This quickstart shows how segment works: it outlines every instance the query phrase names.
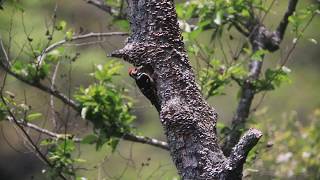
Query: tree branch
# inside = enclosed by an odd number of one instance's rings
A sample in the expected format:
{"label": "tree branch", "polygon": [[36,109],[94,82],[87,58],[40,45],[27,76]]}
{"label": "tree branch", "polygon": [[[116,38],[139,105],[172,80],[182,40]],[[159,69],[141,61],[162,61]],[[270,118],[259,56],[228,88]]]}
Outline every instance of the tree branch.
{"label": "tree branch", "polygon": [[53,44],[52,44],[42,51],[41,55],[37,57],[38,63],[40,65],[41,65],[43,61],[47,54],[48,53],[57,48],[67,43],[73,42],[73,41],[86,39],[91,38],[97,38],[113,36],[127,36],[130,34],[126,32],[116,32],[98,33],[94,33],[93,32],[86,34],[82,35],[74,36],[69,40],[67,40],[65,39],[60,41]]}
{"label": "tree branch", "polygon": [[257,143],[262,136],[262,132],[258,130],[254,129],[249,129],[243,136],[235,147],[234,146],[229,157],[229,162],[228,166],[230,166],[226,169],[232,170],[232,174],[231,179],[241,179],[242,177],[243,166],[246,160],[247,156],[250,151]]}
{"label": "tree branch", "polygon": [[276,30],[277,35],[278,35],[280,40],[282,40],[286,31],[289,21],[289,17],[295,12],[297,4],[298,4],[298,0],[290,0],[288,6],[287,10],[284,15],[282,19],[282,20],[278,26]]}
{"label": "tree branch", "polygon": [[[251,60],[250,64],[249,65],[249,75],[246,80],[245,80],[241,86],[242,91],[240,99],[237,108],[237,110],[232,120],[231,125],[231,129],[230,133],[226,137],[222,147],[223,147],[223,151],[226,156],[230,155],[232,149],[240,139],[242,133],[242,129],[246,128],[245,127],[246,121],[249,116],[250,112],[250,108],[255,95],[255,88],[252,82],[253,82],[258,79],[262,68],[263,62],[264,61]],[[258,32],[256,33],[257,37],[254,36],[253,41],[251,41],[253,48],[253,53],[254,53],[260,49],[263,49],[262,40],[257,36],[259,36],[263,35],[262,34]],[[262,59],[264,58],[263,56]]]}
{"label": "tree branch", "polygon": [[[18,121],[15,117],[13,113],[10,109],[3,95],[3,90],[5,83],[7,75],[5,75],[4,81],[2,86],[0,90],[0,97],[2,101],[6,107],[9,115],[12,119],[13,121],[18,127],[22,132],[23,134],[26,138],[34,150],[35,152],[40,158],[42,160],[51,168],[53,168],[53,164],[49,161],[32,139],[27,132],[23,127],[22,125],[18,123]],[[66,178],[60,171],[59,173],[59,177],[64,180],[66,180]]]}
{"label": "tree branch", "polygon": [[238,31],[239,32],[246,37],[247,37],[251,34],[249,33],[244,29],[236,22],[233,21],[232,23],[234,26]]}
{"label": "tree branch", "polygon": [[126,140],[134,142],[137,142],[145,144],[147,144],[164,149],[165,150],[169,150],[169,146],[168,146],[167,142],[162,141],[152,138],[143,136],[139,136],[131,134],[126,134],[122,137],[125,141]]}
{"label": "tree branch", "polygon": [[[249,75],[245,81],[242,86],[242,93],[237,109],[236,113],[232,120],[231,130],[225,139],[223,146],[223,150],[225,155],[229,155],[232,149],[239,140],[241,136],[241,129],[245,128],[246,121],[249,116],[250,112],[250,108],[255,95],[255,88],[253,82],[259,78],[263,64],[264,55],[261,61],[254,60],[250,60],[249,69]],[[298,0],[290,0],[288,9],[283,18],[276,31],[272,32],[265,27],[264,24],[259,23],[255,24],[251,24],[250,26],[253,27],[250,33],[249,39],[254,53],[260,50],[267,50],[272,52],[278,50],[289,22],[288,18],[294,13]]]}
{"label": "tree branch", "polygon": [[[4,65],[4,61],[0,60],[0,67],[2,67],[6,72],[14,77],[19,80],[31,86],[41,90],[55,97],[60,100],[67,105],[73,108],[75,111],[80,113],[81,111],[80,105],[76,102],[71,99],[67,96],[56,89],[51,87],[48,87],[39,82],[31,81],[28,80],[17,74],[12,71],[11,71],[10,67],[5,64]],[[125,134],[121,137],[125,140],[126,140],[139,143],[147,144],[167,150],[168,150],[168,146],[166,142],[160,141],[156,139],[142,136],[138,136],[133,134]],[[4,48],[3,47],[0,43],[0,50]]]}
{"label": "tree branch", "polygon": [[6,65],[5,66],[1,60],[0,65],[6,72],[14,77],[19,80],[27,84],[43,91],[54,96],[59,99],[66,104],[70,106],[77,111],[79,111],[79,105],[74,101],[68,97],[64,94],[53,88],[48,87],[39,82],[34,81],[30,81],[19,75],[10,70]]}
{"label": "tree branch", "polygon": [[111,6],[110,6],[103,2],[105,1],[101,0],[84,0],[85,2],[94,6],[102,10],[111,15],[114,15],[115,11],[116,10],[113,10]]}
{"label": "tree branch", "polygon": [[[53,139],[60,139],[68,137],[70,135],[65,134],[61,134],[55,133],[44,128],[42,128],[34,124],[27,122],[24,120],[18,120],[15,122],[25,127],[29,128],[38,132],[42,134],[44,134],[48,136]],[[72,139],[73,141],[78,143],[82,141],[82,139],[81,138],[73,137]],[[7,117],[8,121],[10,122],[14,122],[13,118],[11,117]],[[70,136],[71,138],[71,135]]]}
{"label": "tree branch", "polygon": [[[3,54],[5,63],[6,63],[6,66],[10,66],[11,64],[7,53],[3,44],[2,38],[0,35],[0,42],[1,50]],[[0,57],[1,59],[1,55]]]}
{"label": "tree branch", "polygon": [[[168,145],[167,143],[153,138],[143,136],[139,136],[131,134],[125,134],[122,138],[125,140],[129,141],[136,142],[144,144],[147,144],[164,149],[165,150],[169,150]],[[44,128],[42,128],[34,124],[27,122],[23,120],[17,120],[16,122],[21,125],[28,128],[32,129],[38,132],[46,135],[54,139],[59,139],[69,137],[69,136],[72,137],[72,135],[65,134],[61,134],[55,133]],[[82,138],[73,137],[72,140],[75,142],[80,143],[82,140]],[[14,122],[13,119],[14,118],[8,117],[6,118],[10,121],[8,122]]]}

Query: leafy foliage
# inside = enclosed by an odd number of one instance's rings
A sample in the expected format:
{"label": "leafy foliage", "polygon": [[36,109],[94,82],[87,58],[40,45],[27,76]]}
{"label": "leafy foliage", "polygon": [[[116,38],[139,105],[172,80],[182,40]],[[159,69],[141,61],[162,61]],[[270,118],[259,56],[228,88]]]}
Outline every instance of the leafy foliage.
{"label": "leafy foliage", "polygon": [[197,30],[195,31],[200,31],[214,29],[212,37],[214,37],[221,34],[225,26],[229,29],[234,26],[243,26],[246,22],[255,20],[253,14],[255,10],[266,11],[266,9],[264,6],[263,1],[259,0],[227,0],[229,1],[221,0],[194,0],[187,3],[181,4],[177,6],[177,14],[182,20],[187,21],[193,18],[197,17]]}
{"label": "leafy foliage", "polygon": [[21,61],[17,61],[13,64],[12,69],[12,71],[19,75],[20,75],[26,79],[26,80],[36,82],[40,80],[42,80],[47,76],[49,72],[50,66],[49,64],[45,64],[41,65],[41,66],[35,63],[29,63]]}
{"label": "leafy foliage", "polygon": [[241,64],[237,64],[228,68],[224,65],[218,60],[212,60],[210,63],[210,67],[208,68],[204,68],[200,73],[200,81],[202,92],[204,93],[205,97],[209,97],[223,94],[224,88],[226,85],[230,84],[233,78],[240,79],[242,79],[246,74],[246,72]]}
{"label": "leafy foliage", "polygon": [[24,121],[28,122],[40,119],[42,117],[42,113],[36,112],[31,111],[31,106],[26,104],[23,101],[22,103],[20,102],[15,98],[16,96],[15,94],[9,91],[5,91],[4,95],[5,104],[4,102],[0,102],[0,121],[6,117],[9,113],[9,112],[19,121]]}
{"label": "leafy foliage", "polygon": [[128,20],[126,19],[125,12],[126,12],[124,7],[125,7],[124,1],[122,0],[104,0],[105,2],[110,8],[111,13],[112,17],[112,25],[114,25],[121,29],[121,30],[125,31],[129,31],[130,26]]}
{"label": "leafy foliage", "polygon": [[308,23],[308,19],[309,19],[316,15],[316,14],[320,14],[320,5],[312,4],[307,7],[302,9],[301,9],[294,14],[294,15],[289,17],[289,21],[291,24],[293,28],[292,27],[292,32],[294,32],[297,37],[303,35],[303,30],[306,23]]}
{"label": "leafy foliage", "polygon": [[[305,124],[298,118],[296,112],[286,113],[283,114],[283,119],[275,123],[273,119],[264,119],[259,124],[260,129],[264,129],[265,138],[266,140],[258,147],[256,149],[259,153],[252,166],[246,166],[249,167],[253,167],[258,170],[257,173],[264,173],[264,171],[272,171],[276,176],[284,178],[299,177],[299,179],[320,179],[320,157],[319,153],[320,143],[320,136],[318,132],[320,127],[320,109],[318,108],[313,111],[309,117],[309,123]],[[259,117],[268,111],[264,111],[263,114],[259,113]]]}
{"label": "leafy foliage", "polygon": [[74,166],[75,163],[80,162],[84,162],[84,160],[76,158],[74,158],[72,154],[75,150],[75,144],[73,140],[71,139],[63,138],[65,139],[52,140],[48,139],[41,142],[41,145],[44,146],[48,147],[48,152],[47,156],[49,160],[53,167],[50,168],[47,174],[52,179],[56,179],[61,174],[70,176],[74,178],[76,177],[76,169]]}
{"label": "leafy foliage", "polygon": [[274,70],[270,69],[267,69],[265,72],[265,78],[263,79],[256,80],[254,83],[256,93],[257,92],[266,91],[275,90],[276,87],[280,87],[281,84],[286,83],[290,83],[291,81],[288,75],[292,71],[286,67],[282,67]]}
{"label": "leafy foliage", "polygon": [[75,96],[76,100],[79,102],[82,109],[81,112],[82,117],[87,119],[93,123],[95,131],[95,136],[89,135],[91,136],[86,138],[85,142],[91,143],[95,142],[97,149],[101,148],[103,144],[107,142],[112,148],[114,151],[119,140],[123,135],[132,131],[131,123],[136,118],[130,114],[130,109],[132,105],[129,98],[123,95],[125,89],[120,89],[116,87],[112,84],[112,80],[114,76],[118,75],[118,72],[121,67],[120,64],[110,61],[103,66],[99,65],[97,67],[97,71],[93,75],[99,82],[92,85],[85,89],[81,88]]}
{"label": "leafy foliage", "polygon": [[50,63],[55,63],[59,61],[63,58],[64,50],[65,52],[64,48],[60,47],[60,48],[55,49],[48,53],[46,57],[45,58],[45,62]]}

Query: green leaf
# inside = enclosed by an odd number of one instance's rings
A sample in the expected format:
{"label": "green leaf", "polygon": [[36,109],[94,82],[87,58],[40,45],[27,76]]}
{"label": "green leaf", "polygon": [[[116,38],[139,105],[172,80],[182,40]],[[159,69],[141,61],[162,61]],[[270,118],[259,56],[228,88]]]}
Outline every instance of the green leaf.
{"label": "green leaf", "polygon": [[50,69],[50,65],[48,64],[42,64],[40,68],[35,62],[32,62],[16,61],[11,68],[13,72],[20,75],[29,81],[39,81],[40,79],[44,79],[48,74]]}
{"label": "green leaf", "polygon": [[227,126],[223,123],[219,122],[217,124],[217,129],[222,129],[226,127]]}
{"label": "green leaf", "polygon": [[71,41],[74,34],[74,30],[73,29],[69,29],[65,34],[65,38],[67,41]]}
{"label": "green leaf", "polygon": [[264,56],[269,52],[266,50],[265,50],[262,49],[257,51],[251,56],[252,60],[258,61],[262,61]]}
{"label": "green leaf", "polygon": [[113,22],[114,25],[118,26],[121,30],[125,31],[129,31],[130,27],[129,21],[127,20],[119,19],[115,19]]}
{"label": "green leaf", "polygon": [[108,61],[104,66],[102,65],[98,65],[96,66],[97,70],[94,74],[94,77],[98,80],[104,82],[104,83],[111,82],[114,76],[118,76],[119,74],[119,72],[122,67],[122,65],[121,64],[114,61]]}
{"label": "green leaf", "polygon": [[31,121],[36,120],[42,117],[42,114],[40,113],[32,113],[34,114],[29,114],[26,118],[27,121]]}
{"label": "green leaf", "polygon": [[115,152],[116,148],[120,141],[118,138],[112,138],[108,144],[111,146],[112,150],[112,152]]}
{"label": "green leaf", "polygon": [[249,11],[247,9],[243,9],[241,13],[242,16],[245,17],[249,17],[250,15]]}
{"label": "green leaf", "polygon": [[184,10],[183,5],[181,4],[177,4],[176,7],[176,12],[179,18],[183,18]]}
{"label": "green leaf", "polygon": [[58,61],[61,57],[62,55],[61,51],[58,50],[60,49],[55,49],[53,50],[47,54],[46,58],[46,62],[53,62],[53,63]]}
{"label": "green leaf", "polygon": [[96,135],[91,134],[86,136],[82,139],[81,143],[86,144],[93,144],[97,142],[98,138]]}
{"label": "green leaf", "polygon": [[51,145],[56,143],[51,139],[45,139],[40,142],[40,146],[46,146]]}
{"label": "green leaf", "polygon": [[60,20],[58,24],[57,24],[55,28],[57,29],[55,30],[61,31],[65,30],[66,26],[67,26],[67,22],[63,20],[61,22]]}
{"label": "green leaf", "polygon": [[189,40],[194,40],[195,39],[203,32],[202,29],[198,28],[199,29],[194,30],[189,33]]}
{"label": "green leaf", "polygon": [[186,20],[191,18],[193,15],[196,9],[196,5],[194,4],[189,4],[189,5],[184,7],[184,15],[182,16],[184,20],[185,19]]}
{"label": "green leaf", "polygon": [[48,64],[42,64],[38,71],[37,76],[38,77],[34,77],[40,79],[45,79],[49,73],[50,69],[50,65]]}

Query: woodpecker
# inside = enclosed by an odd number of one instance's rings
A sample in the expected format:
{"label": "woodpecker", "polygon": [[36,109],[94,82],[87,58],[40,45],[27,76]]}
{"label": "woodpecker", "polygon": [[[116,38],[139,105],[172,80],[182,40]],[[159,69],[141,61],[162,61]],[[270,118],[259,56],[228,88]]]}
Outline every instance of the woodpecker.
{"label": "woodpecker", "polygon": [[140,66],[140,67],[129,68],[129,75],[135,80],[138,87],[144,96],[148,98],[153,105],[155,106],[158,111],[159,113],[160,111],[160,105],[157,94],[155,82],[152,77],[152,72],[148,69],[151,69],[144,66]]}

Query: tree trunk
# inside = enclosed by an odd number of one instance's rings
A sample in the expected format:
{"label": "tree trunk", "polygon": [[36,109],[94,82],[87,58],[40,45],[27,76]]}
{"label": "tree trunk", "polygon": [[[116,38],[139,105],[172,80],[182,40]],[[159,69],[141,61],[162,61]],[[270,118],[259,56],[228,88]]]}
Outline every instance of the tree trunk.
{"label": "tree trunk", "polygon": [[153,76],[156,83],[157,93],[161,106],[160,115],[160,119],[165,131],[170,149],[171,155],[181,177],[185,180],[208,179],[241,179],[242,175],[242,168],[246,157],[251,148],[255,145],[261,136],[261,132],[253,129],[249,130],[240,141],[233,149],[229,157],[224,156],[223,152],[219,146],[216,134],[216,127],[217,115],[214,109],[204,100],[198,87],[197,87],[194,74],[189,62],[178,24],[173,0],[128,0],[129,12],[132,34],[124,48],[113,53],[112,56],[122,58],[136,66],[150,66],[153,70]]}

